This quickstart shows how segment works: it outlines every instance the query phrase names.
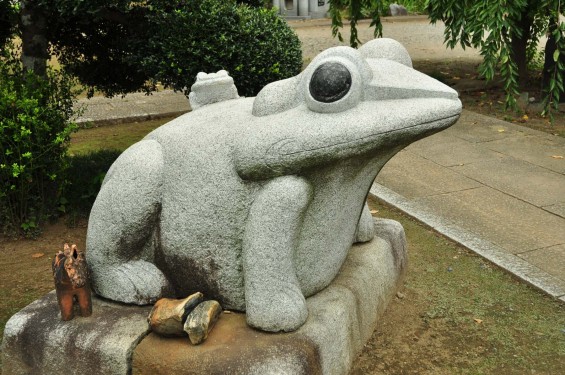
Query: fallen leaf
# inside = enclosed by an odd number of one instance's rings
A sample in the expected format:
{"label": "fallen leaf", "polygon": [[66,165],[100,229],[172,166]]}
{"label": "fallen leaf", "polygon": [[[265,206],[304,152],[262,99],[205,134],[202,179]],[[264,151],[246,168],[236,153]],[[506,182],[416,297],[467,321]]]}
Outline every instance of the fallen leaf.
{"label": "fallen leaf", "polygon": [[44,256],[44,253],[35,253],[30,256],[33,258],[39,258]]}
{"label": "fallen leaf", "polygon": [[372,214],[374,214],[378,213],[378,210],[370,210],[371,215]]}
{"label": "fallen leaf", "polygon": [[560,155],[552,155],[552,158],[557,159],[564,159],[564,156]]}
{"label": "fallen leaf", "polygon": [[497,101],[498,104],[505,104],[501,101]]}
{"label": "fallen leaf", "polygon": [[499,134],[500,133],[505,132],[505,129],[498,129]]}
{"label": "fallen leaf", "polygon": [[522,119],[526,121],[530,118],[526,115],[523,115],[522,118]]}
{"label": "fallen leaf", "polygon": [[484,320],[477,318],[472,319],[478,324],[481,324],[483,321]]}
{"label": "fallen leaf", "polygon": [[456,80],[460,80],[462,78],[455,76],[453,76],[452,79]]}

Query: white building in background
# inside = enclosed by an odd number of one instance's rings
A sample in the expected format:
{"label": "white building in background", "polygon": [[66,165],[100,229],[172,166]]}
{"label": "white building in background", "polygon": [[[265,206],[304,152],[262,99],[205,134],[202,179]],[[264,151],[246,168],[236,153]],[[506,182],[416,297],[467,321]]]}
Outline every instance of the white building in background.
{"label": "white building in background", "polygon": [[289,18],[299,18],[303,19],[314,18],[325,18],[329,10],[329,0],[272,0],[273,7],[278,8],[280,14]]}

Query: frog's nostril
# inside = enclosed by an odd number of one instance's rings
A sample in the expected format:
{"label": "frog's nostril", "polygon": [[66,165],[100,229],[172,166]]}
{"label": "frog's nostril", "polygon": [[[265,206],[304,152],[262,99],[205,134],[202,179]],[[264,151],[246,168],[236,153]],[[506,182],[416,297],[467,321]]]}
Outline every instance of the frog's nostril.
{"label": "frog's nostril", "polygon": [[347,68],[340,63],[334,62],[326,62],[317,67],[312,75],[309,86],[311,96],[318,102],[329,103],[337,101],[345,96],[350,90],[352,83],[352,79],[351,74]]}

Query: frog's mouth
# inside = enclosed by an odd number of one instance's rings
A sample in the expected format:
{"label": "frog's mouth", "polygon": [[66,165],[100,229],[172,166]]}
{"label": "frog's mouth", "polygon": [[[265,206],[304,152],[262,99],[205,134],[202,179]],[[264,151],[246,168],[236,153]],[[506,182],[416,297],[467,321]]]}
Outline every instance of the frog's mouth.
{"label": "frog's mouth", "polygon": [[[236,170],[243,179],[259,180],[290,174],[298,174],[310,168],[318,168],[345,159],[375,155],[387,159],[411,143],[440,131],[452,125],[459,118],[461,107],[459,100],[445,99],[412,99],[408,100],[372,101],[364,102],[354,110],[335,114],[319,116],[314,115],[302,106],[291,110],[289,116],[302,115],[301,126],[299,130],[287,121],[280,121],[273,118],[269,127],[260,135],[265,144],[249,144],[237,150]],[[429,107],[424,116],[419,113]],[[429,108],[432,103],[436,104],[437,108]],[[407,103],[411,104],[410,108],[405,107]]]}
{"label": "frog's mouth", "polygon": [[[456,122],[461,112],[461,105],[456,92],[436,81],[432,82],[442,90],[432,90],[430,84],[423,85],[421,89],[399,85],[393,86],[384,81],[374,80],[364,90],[364,99],[351,109],[335,113],[320,113],[312,111],[304,104],[287,110],[283,113],[262,118],[265,123],[257,127],[260,142],[252,144],[247,142],[239,147],[236,153],[236,168],[239,175],[245,179],[257,180],[292,174],[298,174],[307,169],[320,167],[344,159],[369,156],[374,154],[387,159],[411,143],[447,128]],[[416,77],[425,82],[432,79],[416,71],[411,70],[424,77]],[[385,99],[385,92],[394,93],[393,99]]]}

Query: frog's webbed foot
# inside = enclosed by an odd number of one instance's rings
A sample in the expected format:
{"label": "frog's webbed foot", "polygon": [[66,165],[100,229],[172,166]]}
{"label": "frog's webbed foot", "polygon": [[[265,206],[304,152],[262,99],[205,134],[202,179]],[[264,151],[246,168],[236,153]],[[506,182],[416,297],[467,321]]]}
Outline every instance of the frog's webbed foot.
{"label": "frog's webbed foot", "polygon": [[102,295],[106,298],[117,301],[141,305],[155,303],[159,298],[172,295],[172,288],[170,283],[160,270],[154,264],[141,260],[136,260],[116,265],[98,267],[98,271],[93,276],[93,288],[96,293]]}
{"label": "frog's webbed foot", "polygon": [[293,176],[283,176],[275,179],[267,184],[259,193],[252,205],[246,225],[243,247],[243,264],[247,320],[248,324],[266,331],[292,331],[298,329],[308,318],[308,310],[295,271],[293,258],[297,244],[299,232],[305,210],[311,199],[311,187],[304,179]]}
{"label": "frog's webbed foot", "polygon": [[371,214],[367,203],[365,203],[363,210],[360,217],[355,235],[354,242],[356,243],[363,242],[367,242],[373,239],[375,235],[375,225],[374,220]]}
{"label": "frog's webbed foot", "polygon": [[278,272],[274,274],[265,275],[255,283],[251,282],[248,290],[254,290],[246,296],[246,311],[248,324],[254,327],[267,331],[277,332],[282,331],[289,332],[297,329],[304,324],[308,316],[308,312],[305,299],[298,284],[288,280],[282,280],[277,276]]}

